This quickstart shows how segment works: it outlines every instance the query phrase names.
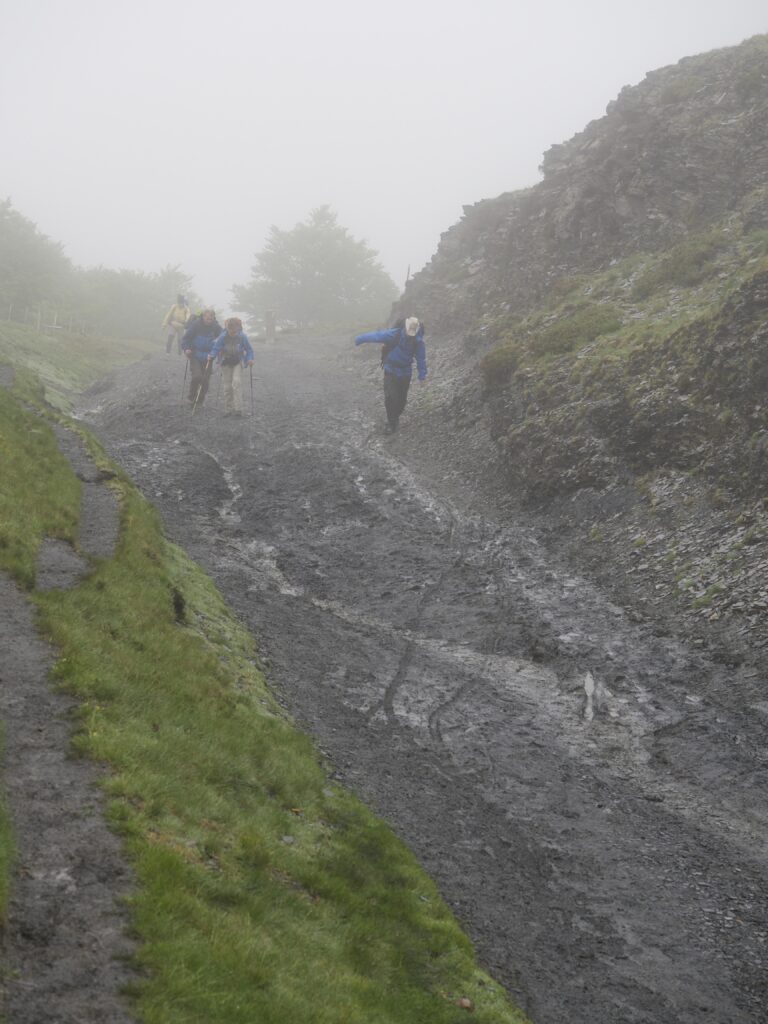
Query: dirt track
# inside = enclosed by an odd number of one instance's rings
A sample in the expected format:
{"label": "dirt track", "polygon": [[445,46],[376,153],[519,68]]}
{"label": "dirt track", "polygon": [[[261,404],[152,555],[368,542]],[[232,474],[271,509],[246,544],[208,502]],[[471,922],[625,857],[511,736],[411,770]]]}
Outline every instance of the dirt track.
{"label": "dirt track", "polygon": [[765,744],[768,708],[763,679],[707,663],[703,655],[635,623],[589,584],[567,573],[547,554],[528,526],[469,510],[458,486],[427,490],[418,451],[408,450],[406,413],[403,435],[389,442],[379,434],[381,402],[370,362],[327,343],[258,351],[253,419],[222,419],[213,384],[208,406],[193,417],[181,404],[182,360],[164,355],[117,375],[85,397],[83,416],[162,512],[168,533],[206,568],[259,640],[275,689],[329,756],[341,778],[389,820],[421,859],[474,939],[484,962],[539,1024],[751,1024],[768,1021],[768,765]]}

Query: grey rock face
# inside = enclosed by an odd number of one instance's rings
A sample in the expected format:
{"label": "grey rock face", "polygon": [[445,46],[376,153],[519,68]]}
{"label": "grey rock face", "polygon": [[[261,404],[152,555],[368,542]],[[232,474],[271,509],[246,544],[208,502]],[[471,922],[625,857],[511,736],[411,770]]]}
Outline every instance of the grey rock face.
{"label": "grey rock face", "polygon": [[595,271],[635,252],[656,252],[729,216],[742,217],[748,231],[768,225],[768,36],[757,36],[741,45],[682,60],[678,64],[649,73],[639,85],[625,88],[604,114],[569,141],[550,147],[542,161],[543,180],[532,188],[465,206],[463,219],[444,234],[433,260],[408,283],[402,307],[419,310],[438,331],[468,325],[479,312],[504,307],[522,311],[536,302],[557,279],[571,274]]}

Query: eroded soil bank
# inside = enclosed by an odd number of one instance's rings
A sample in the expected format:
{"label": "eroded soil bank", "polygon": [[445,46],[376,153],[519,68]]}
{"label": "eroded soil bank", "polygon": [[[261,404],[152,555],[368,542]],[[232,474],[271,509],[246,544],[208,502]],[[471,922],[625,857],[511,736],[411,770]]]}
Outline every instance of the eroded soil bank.
{"label": "eroded soil bank", "polygon": [[460,479],[440,477],[404,435],[391,444],[380,435],[381,399],[371,369],[343,343],[290,344],[257,352],[252,418],[225,420],[216,408],[216,380],[204,409],[193,417],[181,399],[183,363],[165,354],[111,377],[85,397],[82,414],[162,513],[168,533],[207,569],[259,641],[273,685],[302,725],[315,736],[343,780],[389,820],[419,856],[476,942],[481,958],[539,1024],[700,1024],[701,1020],[745,1024],[768,1020],[768,798],[763,679],[753,672],[710,663],[704,653],[633,619],[599,590],[562,568],[528,525],[471,501]]}

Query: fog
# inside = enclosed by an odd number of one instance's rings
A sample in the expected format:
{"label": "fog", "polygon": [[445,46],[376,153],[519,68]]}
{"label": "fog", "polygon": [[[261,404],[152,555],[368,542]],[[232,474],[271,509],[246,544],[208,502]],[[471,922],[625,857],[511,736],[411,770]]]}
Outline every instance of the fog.
{"label": "fog", "polygon": [[460,4],[422,0],[324,0],[286,0],[276,3],[139,0],[120,7],[95,0],[2,0],[4,51],[0,72],[0,136],[3,148],[0,194],[64,247],[75,263],[152,271],[172,263],[193,276],[196,291],[222,309],[230,305],[229,287],[249,280],[253,254],[263,246],[271,224],[290,229],[316,206],[330,204],[343,225],[374,248],[399,287],[430,258],[444,230],[461,217],[462,205],[536,183],[542,154],[598,117],[623,86],[640,82],[646,72],[698,52],[733,44],[768,29],[766,0],[648,0],[643,4],[618,0],[478,1]]}

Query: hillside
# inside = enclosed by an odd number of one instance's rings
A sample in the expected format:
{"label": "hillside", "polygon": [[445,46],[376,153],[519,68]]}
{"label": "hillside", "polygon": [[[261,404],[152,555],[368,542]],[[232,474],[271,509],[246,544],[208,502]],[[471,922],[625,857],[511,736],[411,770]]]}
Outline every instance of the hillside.
{"label": "hillside", "polygon": [[680,627],[705,642],[724,641],[723,658],[742,658],[745,638],[759,643],[768,606],[759,568],[768,562],[766,515],[768,414],[764,399],[768,367],[768,36],[756,36],[739,46],[689,58],[651,73],[608,105],[606,115],[543,156],[543,180],[532,188],[466,207],[461,221],[444,234],[432,262],[409,283],[400,308],[420,314],[430,327],[437,397],[423,425],[438,417],[446,462],[455,460],[501,498],[526,506],[577,561],[645,610],[664,619],[680,615]]}

